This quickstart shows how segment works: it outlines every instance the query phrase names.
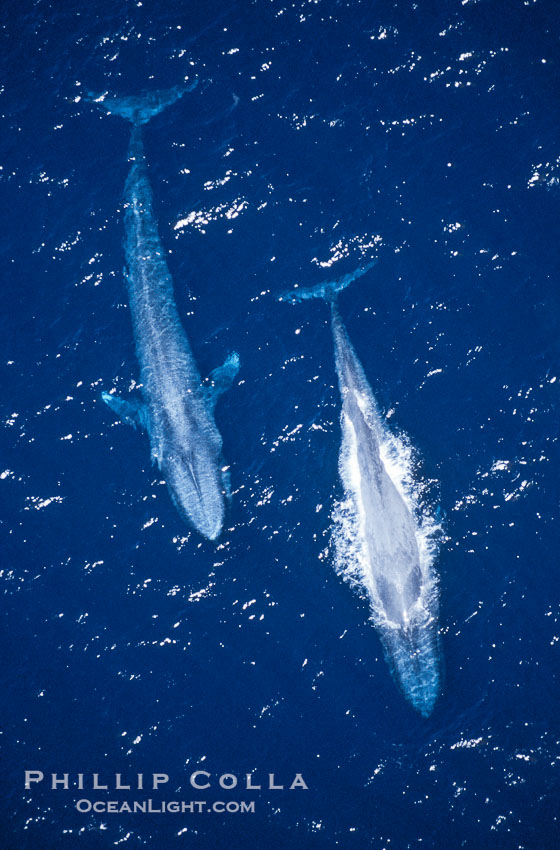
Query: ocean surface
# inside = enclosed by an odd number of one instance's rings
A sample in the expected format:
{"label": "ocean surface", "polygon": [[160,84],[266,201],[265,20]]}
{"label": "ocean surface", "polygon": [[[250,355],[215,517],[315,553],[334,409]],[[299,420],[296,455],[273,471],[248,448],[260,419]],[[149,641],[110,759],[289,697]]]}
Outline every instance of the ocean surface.
{"label": "ocean surface", "polygon": [[[1,428],[2,776],[1,850],[132,848],[409,850],[558,849],[560,588],[559,559],[559,300],[558,228],[560,191],[558,7],[544,0],[403,2],[241,0],[220,2],[7,0],[2,9],[0,183],[2,198]],[[409,468],[423,507],[438,527],[434,569],[439,578],[442,686],[433,714],[425,719],[408,704],[392,680],[365,596],[345,581],[332,540],[343,492],[338,472],[340,406],[328,312],[321,302],[280,303],[281,292],[345,274],[377,256],[378,265],[339,296],[339,309],[391,434],[409,448]],[[178,85],[198,76],[199,86],[146,125],[144,136],[155,209],[182,320],[203,376],[235,349],[242,360],[237,381],[215,408],[234,491],[222,537],[213,545],[188,528],[176,512],[143,434],[124,426],[101,401],[102,390],[126,393],[139,378],[123,271],[123,197],[130,127],[86,102],[88,94],[126,95]],[[142,801],[167,801],[204,801],[203,812],[78,812],[76,801]],[[219,802],[254,802],[254,812],[214,812]],[[197,769],[211,773],[209,790],[194,791],[188,779]],[[69,789],[51,789],[50,774],[69,774]],[[224,791],[217,782],[222,773],[238,776],[238,787]],[[42,771],[46,779],[24,789],[25,770]],[[152,792],[152,773],[167,773],[169,782]],[[299,772],[309,789],[287,789]],[[133,788],[115,791],[115,773]],[[93,773],[109,790],[91,790]],[[246,790],[246,773],[263,789]],[[286,788],[268,790],[268,774]]]}

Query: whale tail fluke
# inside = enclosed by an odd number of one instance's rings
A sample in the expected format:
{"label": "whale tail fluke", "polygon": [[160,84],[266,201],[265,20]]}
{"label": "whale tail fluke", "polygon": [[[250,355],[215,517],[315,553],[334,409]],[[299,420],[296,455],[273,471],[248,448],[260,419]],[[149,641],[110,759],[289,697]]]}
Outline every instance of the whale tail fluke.
{"label": "whale tail fluke", "polygon": [[109,113],[117,115],[130,121],[137,126],[148,123],[153,117],[178,100],[185,94],[193,90],[198,85],[198,78],[192,82],[177,86],[170,89],[146,92],[142,94],[128,97],[112,97],[105,93],[99,95],[91,94],[87,97],[88,101],[95,104]]}
{"label": "whale tail fluke", "polygon": [[333,281],[323,282],[311,287],[297,287],[280,295],[278,300],[293,303],[297,303],[305,300],[317,298],[322,298],[329,302],[334,302],[339,292],[346,288],[350,283],[362,276],[377,263],[377,259],[374,259],[364,266],[359,267],[355,270]]}

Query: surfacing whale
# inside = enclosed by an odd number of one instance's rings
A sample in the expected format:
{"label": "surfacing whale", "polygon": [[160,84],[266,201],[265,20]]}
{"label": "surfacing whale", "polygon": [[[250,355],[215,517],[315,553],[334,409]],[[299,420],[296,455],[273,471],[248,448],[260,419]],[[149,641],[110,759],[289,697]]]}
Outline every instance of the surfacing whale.
{"label": "surfacing whale", "polygon": [[339,472],[351,514],[351,542],[356,563],[352,578],[367,594],[374,624],[378,631],[391,670],[406,699],[425,717],[431,715],[440,689],[440,659],[437,621],[438,613],[437,586],[430,559],[424,556],[419,547],[420,528],[389,463],[384,447],[387,443],[388,432],[379,411],[372,391],[337,308],[337,294],[355,279],[362,276],[374,265],[374,261],[340,279],[309,288],[297,288],[279,298],[293,303],[312,298],[324,298],[330,305],[336,369],[342,402],[341,421],[342,438],[339,459]]}
{"label": "surfacing whale", "polygon": [[205,538],[213,541],[221,534],[225,512],[225,500],[229,495],[229,475],[222,457],[222,439],[214,420],[214,406],[219,395],[230,387],[239,369],[239,355],[231,353],[223,365],[212,372],[207,386],[203,385],[191,348],[177,311],[171,278],[153,211],[151,190],[143,145],[142,128],[149,120],[195,87],[196,83],[189,86],[127,98],[96,97],[90,99],[109,112],[127,119],[133,124],[128,154],[130,169],[125,187],[125,231],[126,279],[137,354],[140,367],[141,397],[121,398],[112,393],[102,392],[103,401],[126,423],[146,430],[150,440],[152,461],[161,469],[173,501],[180,515]]}

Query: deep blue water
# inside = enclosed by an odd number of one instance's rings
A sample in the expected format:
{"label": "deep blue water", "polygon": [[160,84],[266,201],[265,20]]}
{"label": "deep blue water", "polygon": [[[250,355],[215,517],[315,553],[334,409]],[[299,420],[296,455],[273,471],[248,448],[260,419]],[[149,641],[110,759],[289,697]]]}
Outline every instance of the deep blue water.
{"label": "deep blue water", "polygon": [[[558,847],[560,580],[558,569],[558,223],[559,181],[557,8],[552,2],[276,2],[20,2],[2,7],[1,179],[3,209],[1,355],[3,669],[2,848],[198,847],[203,848],[509,848],[548,850]],[[434,713],[427,721],[411,709],[393,683],[365,602],[334,573],[328,548],[331,508],[341,494],[338,475],[339,405],[327,312],[320,302],[291,307],[275,300],[287,287],[345,273],[375,255],[377,267],[340,297],[341,313],[381,408],[413,445],[434,512],[440,509],[445,531],[437,560],[445,683]],[[175,85],[196,73],[201,85],[145,128],[145,142],[157,214],[181,314],[203,375],[235,348],[242,357],[238,383],[216,407],[235,494],[219,546],[205,542],[182,523],[151,460],[146,437],[119,424],[99,399],[102,389],[127,389],[138,374],[124,279],[122,206],[129,127],[83,103],[87,91],[123,94]],[[145,799],[255,800],[254,814],[80,814],[77,799]],[[24,769],[105,777],[166,772],[171,780],[160,793],[52,791],[46,782],[24,791]],[[192,792],[187,778],[194,769],[290,780],[301,771],[310,790]]]}

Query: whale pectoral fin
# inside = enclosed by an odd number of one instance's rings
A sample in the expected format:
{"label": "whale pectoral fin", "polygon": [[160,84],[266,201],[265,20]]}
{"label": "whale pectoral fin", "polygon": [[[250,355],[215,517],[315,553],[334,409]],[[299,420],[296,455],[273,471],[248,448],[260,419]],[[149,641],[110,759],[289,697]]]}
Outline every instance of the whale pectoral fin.
{"label": "whale pectoral fin", "polygon": [[209,378],[210,386],[205,387],[205,392],[206,398],[210,406],[214,408],[218,398],[222,394],[230,388],[240,368],[240,361],[239,356],[236,352],[232,352],[227,358],[223,365],[217,368],[210,373]]}
{"label": "whale pectoral fin", "polygon": [[402,619],[402,602],[395,584],[391,580],[381,576],[376,576],[376,583],[380,600],[387,618],[395,623],[400,623]]}
{"label": "whale pectoral fin", "polygon": [[107,392],[102,392],[102,399],[119,417],[123,422],[130,425],[135,428],[147,429],[147,410],[145,404],[139,399],[132,398],[126,400]]}
{"label": "whale pectoral fin", "polygon": [[404,591],[406,595],[410,596],[415,601],[419,596],[421,591],[422,577],[421,571],[419,566],[417,563],[410,572],[405,582]]}
{"label": "whale pectoral fin", "polygon": [[232,497],[231,490],[231,480],[230,471],[229,467],[225,466],[221,468],[221,473],[223,490],[224,494],[230,502]]}

